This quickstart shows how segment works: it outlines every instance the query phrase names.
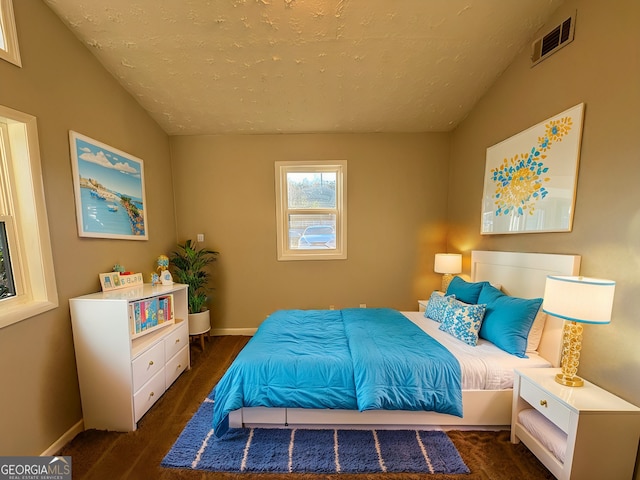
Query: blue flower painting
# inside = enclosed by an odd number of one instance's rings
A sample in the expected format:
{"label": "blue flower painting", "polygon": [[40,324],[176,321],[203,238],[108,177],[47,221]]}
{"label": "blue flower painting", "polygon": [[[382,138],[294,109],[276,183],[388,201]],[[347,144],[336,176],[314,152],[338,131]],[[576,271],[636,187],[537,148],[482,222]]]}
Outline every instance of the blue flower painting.
{"label": "blue flower painting", "polygon": [[570,230],[573,213],[573,208],[584,104],[580,104],[488,149],[482,211],[482,234],[515,233]]}

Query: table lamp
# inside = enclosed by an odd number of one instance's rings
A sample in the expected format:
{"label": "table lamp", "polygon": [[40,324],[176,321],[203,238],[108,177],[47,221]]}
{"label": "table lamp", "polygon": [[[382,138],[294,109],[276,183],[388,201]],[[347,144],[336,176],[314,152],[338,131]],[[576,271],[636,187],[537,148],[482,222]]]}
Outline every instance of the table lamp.
{"label": "table lamp", "polygon": [[587,277],[559,276],[547,275],[543,303],[543,312],[561,318],[565,320],[563,332],[563,348],[561,366],[561,373],[557,374],[555,378],[556,382],[567,386],[578,387],[583,385],[583,380],[576,376],[579,361],[582,339],[582,323],[599,324],[610,323],[615,286],[615,281]]}
{"label": "table lamp", "polygon": [[435,256],[434,270],[435,272],[444,274],[442,280],[441,291],[445,293],[453,277],[453,274],[461,273],[462,269],[462,254],[437,253]]}

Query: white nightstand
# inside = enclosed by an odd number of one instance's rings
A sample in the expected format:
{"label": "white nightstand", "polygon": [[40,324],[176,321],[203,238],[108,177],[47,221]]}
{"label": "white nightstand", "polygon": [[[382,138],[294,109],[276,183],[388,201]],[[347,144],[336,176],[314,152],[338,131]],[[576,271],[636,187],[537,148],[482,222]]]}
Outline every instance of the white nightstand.
{"label": "white nightstand", "polygon": [[[553,379],[560,369],[531,368],[515,370],[511,431],[511,443],[523,442],[550,471],[560,480],[575,479],[632,479],[640,434],[640,409],[585,380],[583,387],[568,387],[559,384]],[[546,420],[563,430],[559,434],[561,441],[567,441],[564,463],[557,459],[545,443],[551,436],[534,433]],[[524,410],[533,408],[538,414],[529,409],[528,414],[534,428],[527,429],[519,419],[519,414]]]}
{"label": "white nightstand", "polygon": [[425,312],[427,307],[428,301],[429,300],[418,300],[418,304],[419,312]]}

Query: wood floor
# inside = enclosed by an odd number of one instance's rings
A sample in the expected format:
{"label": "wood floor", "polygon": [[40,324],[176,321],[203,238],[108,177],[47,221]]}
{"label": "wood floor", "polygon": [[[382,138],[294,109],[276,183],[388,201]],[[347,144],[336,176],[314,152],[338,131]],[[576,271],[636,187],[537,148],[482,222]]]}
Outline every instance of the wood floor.
{"label": "wood floor", "polygon": [[465,475],[374,474],[338,475],[292,474],[287,475],[265,474],[231,474],[161,468],[160,463],[186,424],[249,338],[240,336],[209,337],[203,353],[199,342],[191,344],[191,370],[183,373],[173,385],[140,421],[135,432],[123,433],[89,430],[80,434],[61,451],[59,455],[68,455],[72,457],[73,480],[101,479],[152,480],[223,479],[286,478],[291,480],[337,478],[342,480],[417,479],[437,480],[448,479],[471,480],[538,480],[554,478],[523,445],[510,445],[508,432],[468,432],[454,431],[448,432],[472,474]]}

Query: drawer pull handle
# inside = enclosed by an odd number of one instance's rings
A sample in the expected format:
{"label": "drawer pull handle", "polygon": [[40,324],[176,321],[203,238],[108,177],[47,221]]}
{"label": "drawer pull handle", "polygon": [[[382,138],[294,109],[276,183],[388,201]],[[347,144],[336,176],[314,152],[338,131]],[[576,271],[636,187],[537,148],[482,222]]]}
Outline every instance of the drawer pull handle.
{"label": "drawer pull handle", "polygon": [[547,401],[548,400],[540,400],[540,405],[544,407],[547,407],[548,406]]}
{"label": "drawer pull handle", "polygon": [[179,338],[175,340],[175,343],[179,343],[180,341],[180,339]]}
{"label": "drawer pull handle", "polygon": [[149,362],[149,366],[155,365],[154,364],[153,360],[150,360]]}
{"label": "drawer pull handle", "polygon": [[148,396],[153,397],[154,396],[154,392],[153,391],[149,393],[151,394]]}
{"label": "drawer pull handle", "polygon": [[181,364],[178,364],[178,365],[176,369],[181,369]]}

